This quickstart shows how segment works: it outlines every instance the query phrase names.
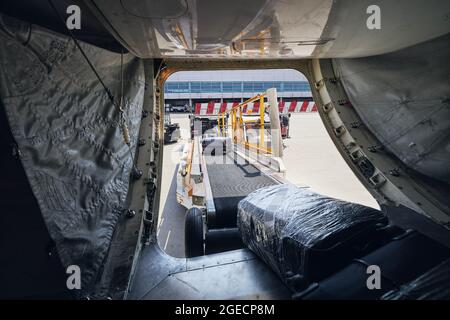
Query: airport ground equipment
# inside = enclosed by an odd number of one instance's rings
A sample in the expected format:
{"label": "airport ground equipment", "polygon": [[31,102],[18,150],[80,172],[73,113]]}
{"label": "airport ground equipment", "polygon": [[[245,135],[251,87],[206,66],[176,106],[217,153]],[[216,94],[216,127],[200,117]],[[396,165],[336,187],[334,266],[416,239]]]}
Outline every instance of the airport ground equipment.
{"label": "airport ground equipment", "polygon": [[172,123],[170,113],[170,108],[166,107],[165,113],[164,116],[164,143],[167,144],[165,143],[177,142],[180,138],[180,128],[178,123]]}
{"label": "airport ground equipment", "polygon": [[[237,208],[238,202],[244,198],[250,193],[262,187],[283,183],[284,168],[281,157],[282,151],[279,110],[269,106],[277,104],[276,89],[270,89],[265,92],[234,106],[230,110],[219,113],[214,120],[207,119],[206,124],[193,123],[195,135],[192,140],[185,145],[177,177],[177,201],[188,209],[186,217],[186,236],[185,240],[187,257],[195,254],[209,252],[218,252],[242,247],[242,242],[236,227]],[[249,114],[244,111],[247,105],[255,101],[259,102],[259,114]],[[203,243],[199,245],[199,238],[203,238]],[[198,227],[203,220],[203,228]]]}

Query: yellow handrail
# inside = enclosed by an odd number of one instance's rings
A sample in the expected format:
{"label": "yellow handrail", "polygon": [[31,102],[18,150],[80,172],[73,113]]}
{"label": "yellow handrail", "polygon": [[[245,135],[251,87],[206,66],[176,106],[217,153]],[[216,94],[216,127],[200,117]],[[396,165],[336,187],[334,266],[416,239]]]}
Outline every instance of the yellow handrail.
{"label": "yellow handrail", "polygon": [[[233,107],[229,110],[225,110],[224,112],[219,112],[218,117],[218,123],[219,133],[224,137],[227,133],[227,129],[225,123],[225,117],[227,114],[231,114],[231,118],[232,138],[235,143],[242,143],[246,148],[250,149],[256,149],[258,153],[260,151],[267,153],[272,153],[271,148],[264,147],[264,143],[265,125],[264,120],[265,110],[264,99],[267,94],[259,94]],[[245,139],[243,127],[244,127],[243,114],[243,108],[246,104],[259,100],[259,115],[260,135],[257,147],[250,143]],[[237,119],[237,112],[239,112],[239,119]],[[253,122],[258,122],[257,120]]]}

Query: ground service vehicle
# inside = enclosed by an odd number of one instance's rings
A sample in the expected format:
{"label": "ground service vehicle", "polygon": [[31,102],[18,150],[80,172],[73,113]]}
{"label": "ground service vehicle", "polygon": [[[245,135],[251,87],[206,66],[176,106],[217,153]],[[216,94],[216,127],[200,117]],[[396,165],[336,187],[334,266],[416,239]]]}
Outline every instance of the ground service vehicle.
{"label": "ground service vehicle", "polygon": [[172,123],[170,115],[170,112],[167,107],[164,116],[164,143],[169,143],[178,141],[180,137],[180,128],[178,123]]}

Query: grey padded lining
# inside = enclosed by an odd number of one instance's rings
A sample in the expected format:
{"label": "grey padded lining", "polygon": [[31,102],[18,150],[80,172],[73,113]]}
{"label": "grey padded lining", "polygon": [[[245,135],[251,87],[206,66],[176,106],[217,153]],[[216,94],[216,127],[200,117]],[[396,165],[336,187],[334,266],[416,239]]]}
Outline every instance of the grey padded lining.
{"label": "grey padded lining", "polygon": [[[21,160],[51,236],[55,242],[63,265],[80,265],[82,286],[88,285],[96,276],[108,250],[116,222],[125,204],[132,160],[117,123],[118,111],[109,100],[94,74],[71,39],[49,31],[2,15],[0,19],[0,98],[6,110],[12,131],[21,152]],[[141,118],[144,90],[144,73],[142,61],[130,55],[124,55],[124,76],[125,108],[133,150],[135,147]],[[120,55],[81,42],[82,47],[114,95],[119,98],[120,86]]]}
{"label": "grey padded lining", "polygon": [[450,184],[450,34],[435,39],[403,50],[383,55],[353,59],[333,59],[334,66],[342,82],[352,104],[366,125],[387,150],[391,152],[408,167],[426,176]]}

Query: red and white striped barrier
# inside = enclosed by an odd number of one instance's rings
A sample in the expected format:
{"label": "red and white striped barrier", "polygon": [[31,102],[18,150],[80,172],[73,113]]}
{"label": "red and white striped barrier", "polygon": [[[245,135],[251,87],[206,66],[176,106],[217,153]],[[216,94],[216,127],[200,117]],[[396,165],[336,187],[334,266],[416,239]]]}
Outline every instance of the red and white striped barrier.
{"label": "red and white striped barrier", "polygon": [[[194,111],[195,115],[216,115],[223,112],[228,111],[234,106],[238,105],[238,102],[231,103],[227,102],[221,103],[215,103],[212,102],[208,103],[196,103]],[[280,101],[279,104],[279,112],[282,113],[314,112],[317,112],[316,104],[312,101],[288,101],[290,102]],[[259,102],[252,102],[243,107],[243,112],[249,114],[254,114],[259,112]]]}

